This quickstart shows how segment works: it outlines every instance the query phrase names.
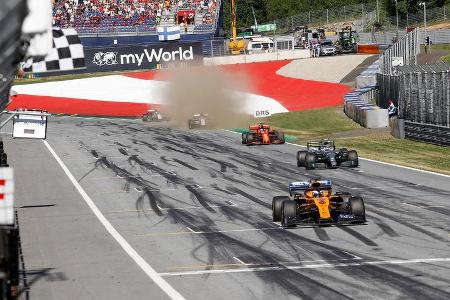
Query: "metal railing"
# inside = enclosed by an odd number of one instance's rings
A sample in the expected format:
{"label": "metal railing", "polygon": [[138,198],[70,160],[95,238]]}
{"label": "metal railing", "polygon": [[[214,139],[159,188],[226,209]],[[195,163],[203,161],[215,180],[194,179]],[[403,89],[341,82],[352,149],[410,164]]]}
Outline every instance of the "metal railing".
{"label": "metal railing", "polygon": [[[357,31],[362,32],[364,31],[370,33],[374,24],[378,23],[382,25],[384,31],[396,31],[397,25],[397,21],[396,16],[385,17],[380,12],[382,4],[380,0],[378,6],[375,0],[371,3],[360,4],[348,6],[342,6],[334,8],[315,11],[310,11],[300,14],[279,19],[274,21],[277,25],[277,31],[282,32],[294,31],[296,27],[300,26],[319,27],[324,27],[331,31],[338,31],[343,22],[353,22]],[[423,27],[424,23],[424,13],[422,9],[418,13],[414,14],[409,13],[399,17],[398,27],[400,32],[405,32],[405,28],[416,27]],[[450,21],[450,5],[441,7],[438,7],[426,10],[427,25],[432,25],[437,23]]]}
{"label": "metal railing", "polygon": [[[385,32],[369,33],[365,32],[359,33],[360,43],[374,43],[386,45],[391,45],[396,41],[397,31],[383,31]],[[436,30],[427,30],[426,34],[430,39],[433,44],[450,44],[450,29],[438,29]],[[419,28],[418,39],[420,44],[425,44],[425,32],[423,28]],[[399,33],[399,38],[403,38],[406,34],[404,30]]]}
{"label": "metal railing", "polygon": [[[291,36],[277,36],[274,40],[274,47],[270,49],[260,50],[253,49],[249,51],[246,43],[246,48],[242,50],[242,55],[251,54],[267,53],[289,51],[293,51],[295,44],[294,38]],[[208,56],[212,57],[233,55],[232,54],[229,49],[229,40],[217,38],[203,42],[203,52],[204,56]]]}
{"label": "metal railing", "polygon": [[[432,25],[438,23],[445,22],[450,20],[449,11],[450,13],[450,5],[445,5],[447,6],[433,8],[431,9],[426,9],[426,19],[427,25]],[[423,27],[425,18],[423,9],[421,9],[415,14],[408,13],[405,15],[399,17],[399,30],[403,31],[405,28],[412,27]],[[397,21],[395,16],[380,20],[385,30],[395,30],[397,25]]]}
{"label": "metal railing", "polygon": [[278,19],[273,22],[277,25],[277,32],[281,33],[294,31],[296,27],[302,26],[317,27],[324,27],[330,31],[340,31],[343,22],[353,22],[357,31],[361,31],[371,25],[377,16],[377,3],[367,3],[355,5],[335,7],[335,8],[314,11],[310,11],[296,15]]}
{"label": "metal railing", "polygon": [[417,56],[420,52],[420,40],[419,31],[417,28],[402,37],[394,44],[383,53],[380,58],[381,59],[380,68],[380,73],[384,74],[388,74],[392,75],[394,70],[393,68],[394,64],[394,59],[396,59],[403,65],[415,65],[417,60]]}
{"label": "metal railing", "polygon": [[443,146],[450,146],[450,127],[428,124],[406,121],[405,122],[405,136],[406,138],[418,141],[430,143]]}
{"label": "metal railing", "polygon": [[428,72],[425,71],[419,72],[404,73],[398,76],[398,87],[399,93],[398,97],[399,117],[414,122],[432,124],[450,127],[450,67],[446,71]]}

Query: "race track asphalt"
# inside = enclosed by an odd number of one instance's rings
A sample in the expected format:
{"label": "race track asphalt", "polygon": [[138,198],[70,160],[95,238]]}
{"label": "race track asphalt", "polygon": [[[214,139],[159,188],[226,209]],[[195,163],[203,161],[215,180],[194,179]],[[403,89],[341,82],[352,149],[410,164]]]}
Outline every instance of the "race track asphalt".
{"label": "race track asphalt", "polygon": [[[308,170],[296,167],[295,158],[299,147],[290,144],[248,147],[241,145],[239,134],[222,130],[187,130],[167,128],[164,123],[144,124],[139,120],[100,119],[57,117],[49,121],[47,141],[103,215],[138,254],[175,290],[188,299],[450,299],[450,203],[450,178],[362,160],[358,169]],[[38,140],[12,140],[10,136],[3,135],[10,164],[15,168],[16,198],[28,291],[22,291],[21,298],[28,299],[169,299],[168,295],[154,282],[122,248],[97,218],[43,142]],[[349,191],[364,198],[368,222],[358,226],[281,228],[271,220],[271,201],[273,196],[286,194],[289,181],[306,180],[317,177],[331,178],[336,190]]]}

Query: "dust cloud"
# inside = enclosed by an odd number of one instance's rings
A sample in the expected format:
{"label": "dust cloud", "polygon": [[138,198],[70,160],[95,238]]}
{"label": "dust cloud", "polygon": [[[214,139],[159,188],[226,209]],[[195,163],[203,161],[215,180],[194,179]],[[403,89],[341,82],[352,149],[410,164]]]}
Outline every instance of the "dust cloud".
{"label": "dust cloud", "polygon": [[192,118],[194,114],[204,113],[208,113],[207,127],[212,128],[228,128],[247,127],[252,121],[252,116],[243,113],[242,109],[245,99],[239,96],[243,94],[232,92],[238,89],[245,89],[246,80],[241,76],[237,75],[232,78],[218,68],[206,67],[197,67],[188,69],[177,69],[170,75],[169,82],[163,94],[167,104],[168,113],[172,122],[175,126],[184,128],[188,126],[188,120]]}

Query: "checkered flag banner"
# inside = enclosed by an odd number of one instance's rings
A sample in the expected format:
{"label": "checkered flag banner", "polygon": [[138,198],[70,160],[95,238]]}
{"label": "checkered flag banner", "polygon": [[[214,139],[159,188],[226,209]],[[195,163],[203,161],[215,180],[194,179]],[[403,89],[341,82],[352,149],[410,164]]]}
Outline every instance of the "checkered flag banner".
{"label": "checkered flag banner", "polygon": [[53,27],[53,44],[51,49],[46,57],[39,58],[35,57],[29,59],[23,64],[22,68],[24,72],[38,73],[52,71],[61,71],[72,70],[81,68],[85,68],[85,63],[83,47],[81,43],[78,35],[75,29],[69,28],[62,29],[57,27]]}

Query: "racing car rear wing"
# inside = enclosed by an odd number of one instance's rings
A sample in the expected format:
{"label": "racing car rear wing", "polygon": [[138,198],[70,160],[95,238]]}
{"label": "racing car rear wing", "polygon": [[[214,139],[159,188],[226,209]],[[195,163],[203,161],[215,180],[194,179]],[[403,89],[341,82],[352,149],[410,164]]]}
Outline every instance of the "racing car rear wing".
{"label": "racing car rear wing", "polygon": [[330,147],[331,147],[335,148],[335,144],[334,140],[322,140],[318,141],[313,141],[307,142],[307,149],[319,149],[324,146],[327,145]]}
{"label": "racing car rear wing", "polygon": [[293,182],[289,183],[289,191],[291,195],[296,193],[296,191],[305,191],[311,188],[312,188],[319,191],[320,190],[328,190],[332,188],[332,184],[331,180],[314,180],[310,182],[305,181],[303,182]]}

